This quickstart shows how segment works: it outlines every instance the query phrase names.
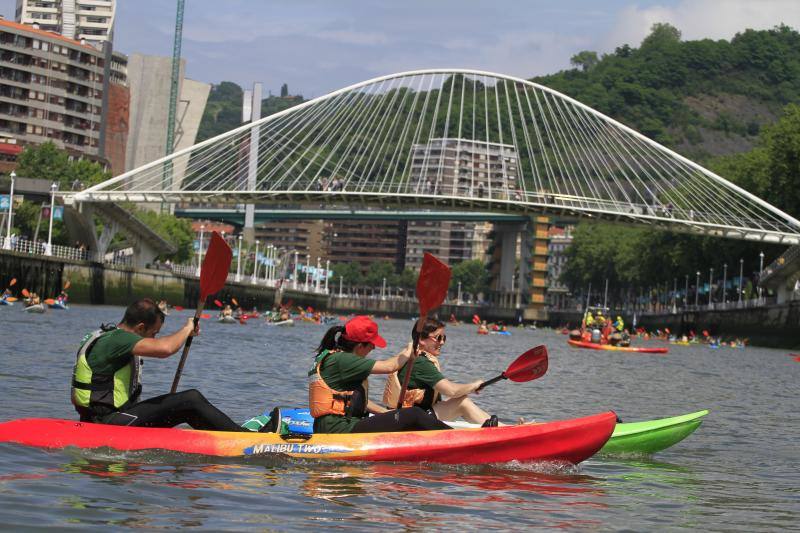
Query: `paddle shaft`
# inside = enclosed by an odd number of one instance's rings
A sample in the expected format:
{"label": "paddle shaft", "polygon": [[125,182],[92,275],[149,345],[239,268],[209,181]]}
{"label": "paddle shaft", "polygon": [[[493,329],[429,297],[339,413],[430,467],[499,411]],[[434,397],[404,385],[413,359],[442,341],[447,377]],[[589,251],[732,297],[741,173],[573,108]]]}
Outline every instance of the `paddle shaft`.
{"label": "paddle shaft", "polygon": [[[193,335],[188,337],[185,343],[181,357],[171,388],[170,393],[175,393],[177,390],[178,384],[194,337]],[[205,298],[201,298],[200,302],[198,302],[198,306],[194,318],[194,327],[197,328],[199,320],[205,305]]]}
{"label": "paddle shaft", "polygon": [[[411,375],[416,357],[416,351],[418,347],[418,337],[413,344],[412,349],[412,355],[406,364],[407,370],[398,398],[396,409],[402,408],[404,397],[409,385]],[[419,319],[416,325],[417,333],[420,333],[427,318],[427,314],[423,314]]]}
{"label": "paddle shaft", "polygon": [[505,374],[501,374],[497,376],[496,377],[486,381],[481,384],[476,391],[477,392],[481,390],[485,387],[492,384],[504,379],[508,379],[505,375]]}

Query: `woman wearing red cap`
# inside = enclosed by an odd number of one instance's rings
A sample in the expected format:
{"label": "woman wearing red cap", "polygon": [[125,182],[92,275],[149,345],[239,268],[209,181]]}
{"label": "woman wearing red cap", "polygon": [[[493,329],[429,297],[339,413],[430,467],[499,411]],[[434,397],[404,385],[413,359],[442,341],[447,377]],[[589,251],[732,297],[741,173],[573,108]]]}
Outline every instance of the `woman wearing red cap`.
{"label": "woman wearing red cap", "polygon": [[[442,348],[446,341],[445,325],[437,319],[428,318],[419,333],[415,326],[412,330],[413,345],[417,347],[417,357],[412,368],[408,387],[403,402],[404,406],[418,406],[425,410],[432,410],[438,418],[445,420],[454,420],[460,417],[469,422],[480,423],[485,427],[499,426],[497,417],[487,413],[477,406],[467,395],[477,390],[483,382],[480,380],[464,384],[455,383],[445,378],[441,371],[438,359]],[[396,405],[400,392],[400,384],[405,378],[408,368],[404,363],[401,370],[388,377],[382,401],[387,405]],[[448,400],[442,400],[441,395],[447,396]]]}
{"label": "woman wearing red cap", "polygon": [[[343,326],[335,326],[329,329],[320,343],[313,368],[309,372],[309,402],[311,413],[315,419],[314,433],[363,433],[397,431],[449,429],[451,428],[417,406],[396,411],[389,411],[369,400],[367,377],[372,374],[388,374],[395,372],[405,364],[411,352],[411,346],[391,358],[379,361],[365,358],[375,347],[384,348],[387,342],[378,334],[378,325],[367,316],[356,316]],[[370,417],[368,413],[376,414]]]}

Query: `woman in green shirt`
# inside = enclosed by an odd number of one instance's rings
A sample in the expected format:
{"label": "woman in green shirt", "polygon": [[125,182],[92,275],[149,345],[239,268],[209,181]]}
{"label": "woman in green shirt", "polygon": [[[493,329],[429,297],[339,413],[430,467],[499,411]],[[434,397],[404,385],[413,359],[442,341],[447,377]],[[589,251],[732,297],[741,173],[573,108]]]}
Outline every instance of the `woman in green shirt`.
{"label": "woman in green shirt", "polygon": [[[452,420],[460,418],[473,423],[481,423],[485,428],[499,425],[497,417],[487,413],[477,406],[467,395],[476,391],[483,382],[479,380],[463,384],[455,383],[444,377],[440,370],[439,357],[446,340],[445,325],[437,319],[428,318],[419,333],[415,326],[412,330],[413,344],[417,346],[417,355],[412,368],[407,392],[405,396],[404,405],[412,403],[426,410],[431,409],[440,420]],[[399,393],[399,384],[404,381],[408,368],[405,363],[395,377],[391,375],[387,381],[387,387],[384,397],[384,402],[395,401]],[[448,400],[442,400],[442,395],[446,396]]]}
{"label": "woman in green shirt", "polygon": [[378,333],[378,325],[367,316],[356,316],[343,326],[335,326],[329,329],[319,345],[313,368],[309,371],[309,402],[312,415],[315,419],[314,431],[318,433],[360,433],[446,429],[451,428],[417,406],[391,412],[368,399],[368,379],[370,374],[389,374],[396,371],[407,361],[411,351],[411,346],[389,359],[379,361],[365,358],[375,347],[386,348],[386,342]]}

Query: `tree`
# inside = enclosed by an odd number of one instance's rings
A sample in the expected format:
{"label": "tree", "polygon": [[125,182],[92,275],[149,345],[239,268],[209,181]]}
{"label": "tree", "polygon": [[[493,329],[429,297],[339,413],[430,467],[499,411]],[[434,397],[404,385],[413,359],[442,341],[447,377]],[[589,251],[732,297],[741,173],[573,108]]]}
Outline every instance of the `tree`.
{"label": "tree", "polygon": [[194,254],[193,244],[194,238],[190,220],[178,218],[168,213],[159,213],[145,209],[137,209],[135,213],[136,217],[165,239],[175,245],[179,249],[175,254],[168,257],[176,262],[187,262]]}
{"label": "tree", "polygon": [[375,262],[370,264],[364,277],[364,281],[368,286],[377,287],[382,285],[384,278],[388,285],[396,285],[397,277],[394,270],[394,265],[391,263],[383,261],[385,262]]}
{"label": "tree", "polygon": [[21,176],[40,179],[44,179],[58,183],[61,190],[74,190],[73,184],[79,184],[83,188],[99,183],[112,177],[99,163],[86,159],[78,159],[70,161],[68,152],[60,149],[53,143],[49,141],[40,145],[26,147],[20,155],[17,172]]}
{"label": "tree", "polygon": [[281,85],[280,93],[280,97],[283,98],[289,96],[288,85],[289,84],[285,83]]}
{"label": "tree", "polygon": [[651,32],[642,42],[641,48],[656,47],[661,47],[670,45],[680,43],[681,39],[681,32],[675,27],[668,23],[654,23],[651,27]]}
{"label": "tree", "polygon": [[571,57],[570,62],[573,66],[582,68],[580,69],[585,72],[591,70],[598,62],[598,57],[596,52],[592,51],[582,51]]}
{"label": "tree", "polygon": [[450,288],[455,289],[460,281],[463,291],[476,295],[488,290],[489,275],[485,265],[479,260],[469,260],[460,262],[453,266]]}
{"label": "tree", "polygon": [[334,263],[331,268],[333,272],[331,279],[332,284],[338,284],[340,279],[341,279],[344,284],[351,285],[359,285],[364,281],[358,264],[354,263]]}

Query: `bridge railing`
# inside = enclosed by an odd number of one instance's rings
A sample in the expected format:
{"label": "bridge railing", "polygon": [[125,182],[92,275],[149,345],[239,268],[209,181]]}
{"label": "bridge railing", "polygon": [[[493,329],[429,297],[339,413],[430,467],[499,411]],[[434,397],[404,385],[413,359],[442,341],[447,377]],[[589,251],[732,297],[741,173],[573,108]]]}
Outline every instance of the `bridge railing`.
{"label": "bridge railing", "polygon": [[10,244],[10,249],[15,252],[33,255],[39,255],[55,257],[61,259],[84,261],[98,261],[96,252],[92,252],[82,248],[70,247],[59,245],[50,245],[50,254],[47,253],[47,243],[12,237]]}

